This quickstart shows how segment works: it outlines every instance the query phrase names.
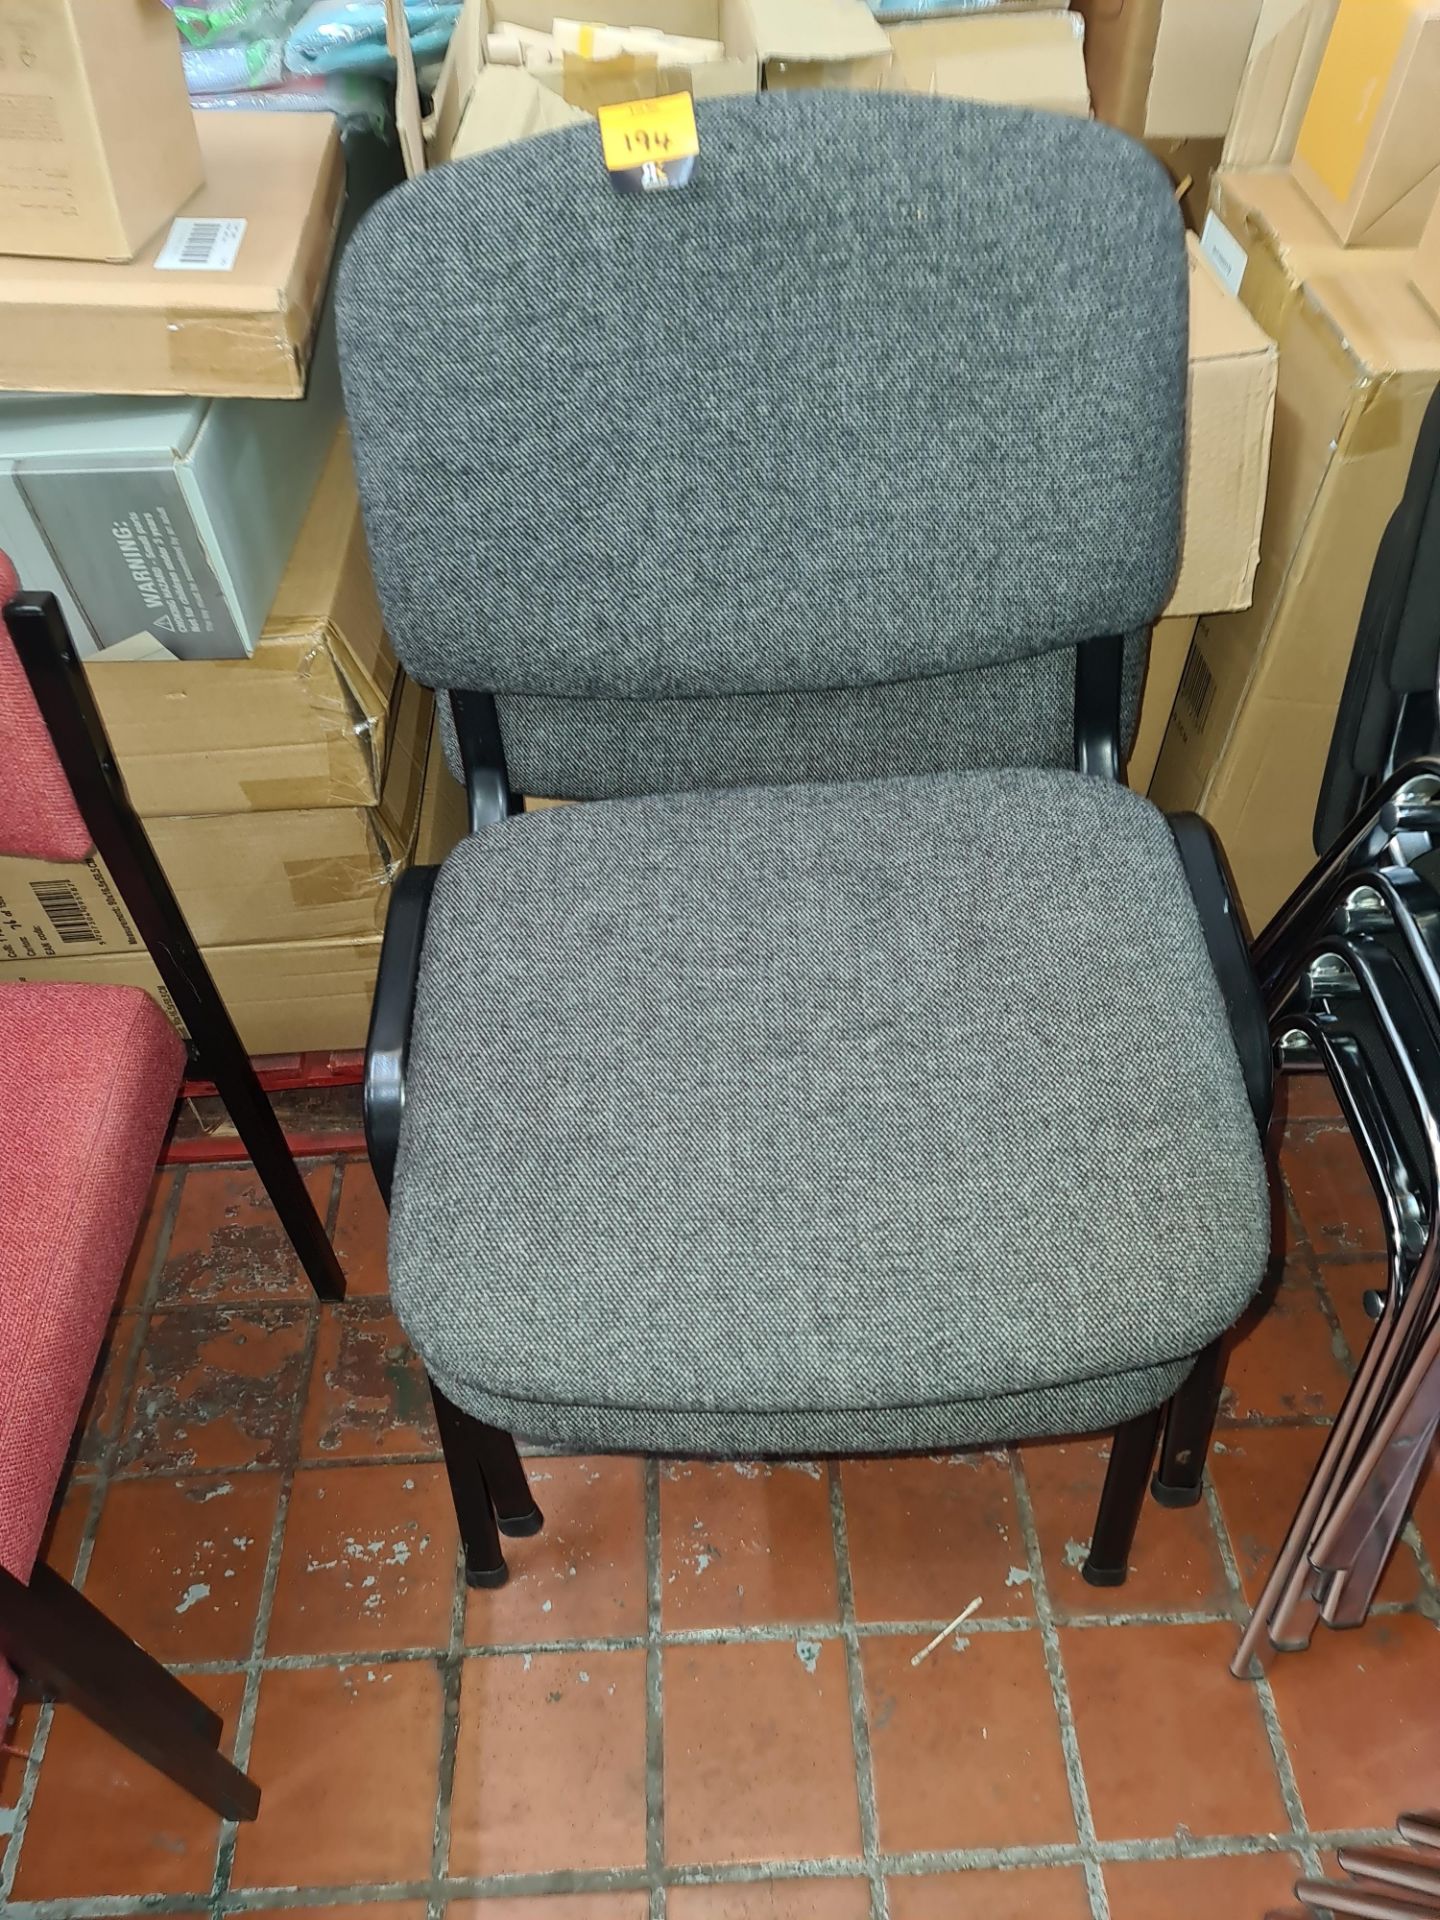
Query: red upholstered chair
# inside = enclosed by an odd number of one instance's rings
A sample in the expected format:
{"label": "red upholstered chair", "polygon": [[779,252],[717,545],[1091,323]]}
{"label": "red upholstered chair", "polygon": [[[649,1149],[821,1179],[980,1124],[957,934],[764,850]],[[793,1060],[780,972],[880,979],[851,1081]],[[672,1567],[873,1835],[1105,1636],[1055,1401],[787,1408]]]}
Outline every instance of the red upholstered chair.
{"label": "red upholstered chair", "polygon": [[[254,1817],[259,1790],[219,1753],[220,1718],[37,1558],[42,1535],[183,1076],[185,1045],[151,997],[139,988],[24,980],[0,982],[0,1730],[7,1721],[19,1679],[66,1699],[211,1806],[234,1819]],[[341,1272],[272,1112],[127,799],[63,621],[51,596],[20,597],[11,564],[0,554],[0,852],[55,861],[81,860],[98,846],[173,997],[319,1292],[343,1295]]]}

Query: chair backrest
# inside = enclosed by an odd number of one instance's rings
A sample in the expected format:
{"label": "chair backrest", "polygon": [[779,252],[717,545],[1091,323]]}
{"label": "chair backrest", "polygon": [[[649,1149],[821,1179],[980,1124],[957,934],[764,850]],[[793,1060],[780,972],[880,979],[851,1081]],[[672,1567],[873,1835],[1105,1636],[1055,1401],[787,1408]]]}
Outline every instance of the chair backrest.
{"label": "chair backrest", "polygon": [[590,786],[615,786],[602,739],[618,702],[675,702],[666,732],[722,702],[767,706],[759,733],[784,731],[788,708],[831,701],[842,750],[856,720],[844,697],[921,681],[954,682],[953,708],[986,707],[989,734],[1056,738],[1056,722],[1014,710],[1034,698],[1073,711],[1073,677],[1052,662],[1092,637],[1145,629],[1166,603],[1177,563],[1187,336],[1186,266],[1180,221],[1164,173],[1140,148],[1107,128],[1036,113],[907,96],[815,91],[701,104],[701,156],[691,185],[674,192],[625,195],[607,182],[590,125],[441,168],[386,197],[363,222],[342,263],[338,312],[347,400],[377,582],[397,652],[426,684],[498,692],[506,734],[534,723],[558,764],[592,700]]}
{"label": "chair backrest", "polygon": [[0,765],[6,770],[0,784],[0,853],[18,857],[62,861],[82,861],[90,851],[93,839],[83,820],[3,620],[3,610],[21,589],[12,561],[0,551]]}
{"label": "chair backrest", "polygon": [[1403,495],[1381,538],[1367,590],[1318,799],[1313,838],[1317,853],[1328,853],[1351,821],[1408,759],[1440,751],[1440,499],[1440,394],[1439,390],[1426,409]]}

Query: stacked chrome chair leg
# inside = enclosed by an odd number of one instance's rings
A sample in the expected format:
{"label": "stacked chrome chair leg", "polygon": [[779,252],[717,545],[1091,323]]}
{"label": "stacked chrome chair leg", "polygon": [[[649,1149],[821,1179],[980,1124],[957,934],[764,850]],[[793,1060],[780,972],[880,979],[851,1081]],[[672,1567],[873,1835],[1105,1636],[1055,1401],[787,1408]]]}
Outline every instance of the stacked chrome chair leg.
{"label": "stacked chrome chair leg", "polygon": [[1281,1051],[1308,1053],[1328,1071],[1382,1206],[1389,1255],[1385,1291],[1367,1300],[1376,1320],[1364,1354],[1231,1668],[1242,1678],[1273,1649],[1304,1648],[1317,1622],[1350,1627],[1365,1620],[1383,1569],[1404,1526],[1440,1420],[1440,890],[1440,757],[1426,757],[1395,776],[1256,944],[1257,968]]}
{"label": "stacked chrome chair leg", "polygon": [[1341,1848],[1337,1857],[1344,1880],[1300,1880],[1295,1892],[1306,1906],[1318,1912],[1338,1916],[1355,1916],[1357,1920],[1409,1920],[1428,1914],[1440,1915],[1440,1814],[1402,1813],[1397,1830],[1409,1847]]}

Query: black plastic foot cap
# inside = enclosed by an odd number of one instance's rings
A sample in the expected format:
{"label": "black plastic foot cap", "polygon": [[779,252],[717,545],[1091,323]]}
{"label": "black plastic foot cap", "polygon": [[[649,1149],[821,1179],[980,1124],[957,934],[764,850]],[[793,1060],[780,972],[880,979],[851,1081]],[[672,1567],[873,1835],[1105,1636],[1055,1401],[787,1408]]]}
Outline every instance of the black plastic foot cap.
{"label": "black plastic foot cap", "polygon": [[1112,1588],[1122,1586],[1128,1577],[1128,1566],[1109,1568],[1100,1566],[1088,1557],[1082,1568],[1082,1577],[1086,1583],[1099,1588]]}
{"label": "black plastic foot cap", "polygon": [[477,1568],[467,1563],[465,1571],[465,1580],[467,1587],[475,1589],[496,1589],[505,1585],[509,1577],[508,1567],[502,1562],[498,1567]]}
{"label": "black plastic foot cap", "polygon": [[543,1515],[536,1505],[527,1512],[511,1517],[497,1516],[497,1527],[502,1534],[508,1537],[533,1537],[542,1531],[544,1523]]}
{"label": "black plastic foot cap", "polygon": [[1192,1507],[1199,1503],[1202,1497],[1203,1489],[1201,1485],[1189,1486],[1168,1486],[1157,1474],[1151,1481],[1151,1494],[1157,1503],[1168,1509],[1180,1509]]}

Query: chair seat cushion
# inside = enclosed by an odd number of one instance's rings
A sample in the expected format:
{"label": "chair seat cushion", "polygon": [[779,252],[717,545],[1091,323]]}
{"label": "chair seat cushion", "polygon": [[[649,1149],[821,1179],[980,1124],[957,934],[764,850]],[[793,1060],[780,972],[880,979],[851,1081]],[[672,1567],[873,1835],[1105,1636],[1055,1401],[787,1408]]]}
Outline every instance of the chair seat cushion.
{"label": "chair seat cushion", "polygon": [[24,982],[0,984],[0,1301],[0,1563],[23,1578],[29,1574],[145,1201],[184,1070],[184,1045],[155,1002],[138,988]]}
{"label": "chair seat cushion", "polygon": [[1070,773],[978,773],[625,800],[527,814],[461,844],[438,877],[422,958],[394,1200],[390,1266],[396,1307],[437,1381],[468,1410],[534,1437],[594,1445],[718,1452],[944,1445],[1098,1426],[1159,1403],[1257,1290],[1268,1249],[1268,1200],[1260,1146],[1199,921],[1167,822],[1127,790]]}

